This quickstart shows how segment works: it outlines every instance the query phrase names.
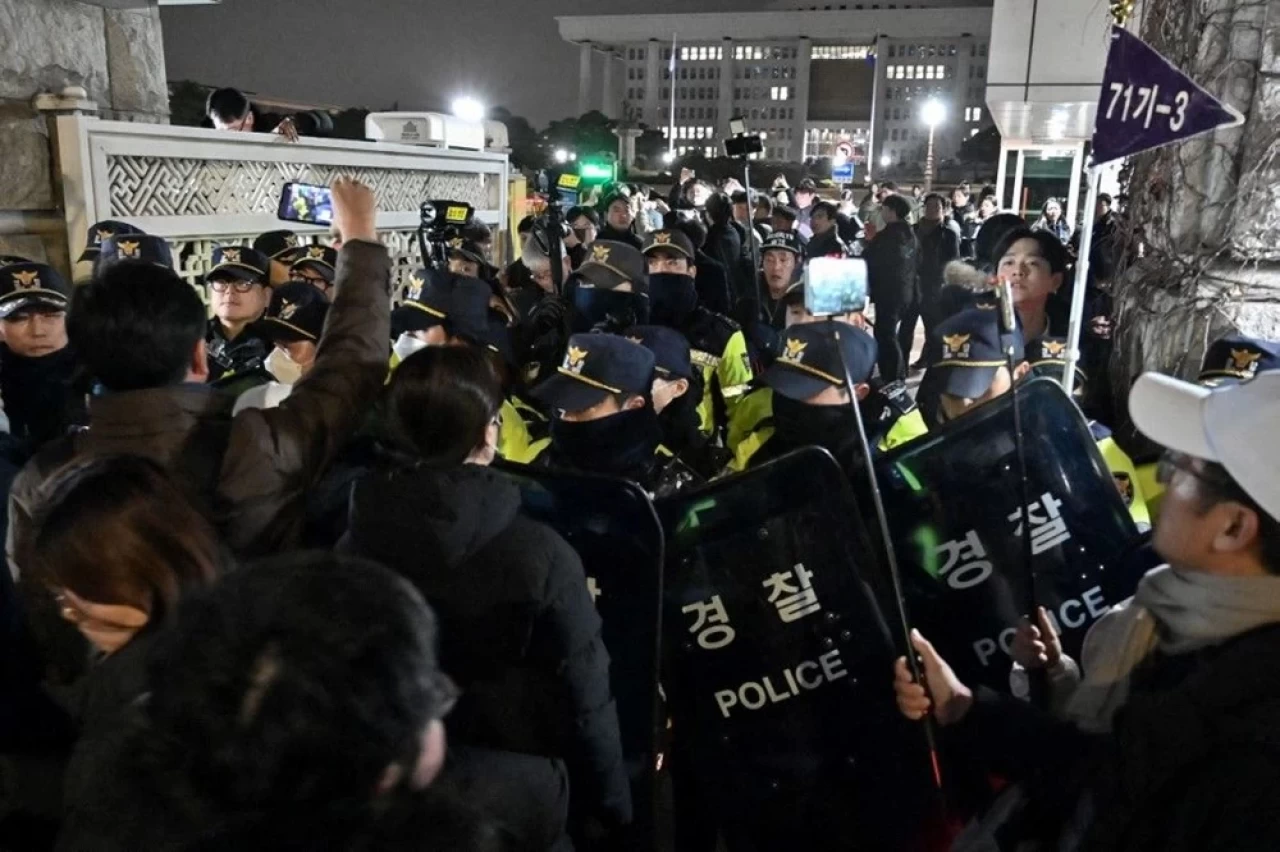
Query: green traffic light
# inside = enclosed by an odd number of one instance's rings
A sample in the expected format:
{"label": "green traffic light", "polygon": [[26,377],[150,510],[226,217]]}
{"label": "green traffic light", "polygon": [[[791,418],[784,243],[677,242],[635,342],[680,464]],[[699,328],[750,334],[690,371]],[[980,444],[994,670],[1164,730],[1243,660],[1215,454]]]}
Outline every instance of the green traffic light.
{"label": "green traffic light", "polygon": [[597,161],[581,161],[579,168],[579,173],[582,179],[590,181],[611,180],[616,177],[616,163]]}

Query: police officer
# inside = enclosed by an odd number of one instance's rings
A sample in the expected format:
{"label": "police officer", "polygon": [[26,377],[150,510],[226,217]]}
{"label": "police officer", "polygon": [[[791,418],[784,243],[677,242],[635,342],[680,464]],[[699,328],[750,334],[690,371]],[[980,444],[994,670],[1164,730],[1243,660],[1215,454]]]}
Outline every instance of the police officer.
{"label": "police officer", "polygon": [[[1132,460],[1115,441],[1109,428],[1095,420],[1089,420],[1088,424],[1093,438],[1114,479],[1136,525],[1142,530],[1151,527],[1152,520],[1143,488]],[[1062,338],[1040,338],[1027,344],[1026,356],[1031,376],[1046,376],[1057,382],[1061,381],[1066,362],[1067,341]],[[1086,394],[1088,377],[1082,367],[1076,365],[1072,396],[1078,405]]]}
{"label": "police officer", "polygon": [[552,411],[550,440],[539,447],[533,463],[538,466],[567,469],[631,479],[656,496],[665,496],[698,482],[698,476],[661,444],[662,429],[651,399],[656,362],[652,352],[631,340],[611,334],[578,334],[571,337],[566,355],[556,374],[533,390],[533,395]]}
{"label": "police officer", "polygon": [[48,265],[26,262],[0,267],[0,376],[0,397],[9,422],[8,431],[28,453],[87,421],[84,399],[85,388],[74,351],[68,344],[66,314],[71,288],[57,271]]}
{"label": "police officer", "polygon": [[726,316],[712,312],[699,305],[693,275],[694,248],[683,231],[663,229],[646,235],[644,253],[648,261],[650,319],[652,324],[668,326],[682,333],[690,343],[693,363],[702,371],[706,385],[700,410],[702,431],[709,435],[720,434],[727,426],[729,413],[749,387],[753,374],[745,338],[738,324]]}
{"label": "police officer", "polygon": [[118,236],[140,235],[145,232],[135,226],[125,222],[113,220],[106,220],[89,226],[86,242],[86,247],[78,259],[78,262],[97,262],[103,242]]}
{"label": "police officer", "polygon": [[301,249],[299,254],[289,267],[289,282],[300,282],[309,284],[327,296],[331,296],[331,291],[336,277],[337,251],[328,246],[313,245]]}
{"label": "police officer", "polygon": [[274,347],[257,333],[254,323],[262,317],[271,299],[270,287],[271,261],[267,256],[250,248],[236,247],[218,247],[213,254],[213,268],[206,277],[214,316],[209,322],[206,337],[210,371],[209,383],[241,393],[249,387],[271,380],[265,368],[265,359]]}
{"label": "police officer", "polygon": [[619,333],[634,325],[646,323],[650,315],[646,258],[639,250],[626,243],[604,240],[598,240],[586,247],[583,261],[566,286],[566,295],[572,308],[572,328],[574,332],[602,331]]}
{"label": "police officer", "polygon": [[261,234],[253,243],[253,249],[270,259],[270,286],[275,287],[288,282],[291,278],[292,264],[307,253],[307,247],[302,239],[295,232],[288,230],[277,230]]}
{"label": "police officer", "polygon": [[[850,407],[841,348],[855,386],[869,443],[876,451],[887,451],[927,433],[919,412],[908,398],[894,398],[872,386],[877,346],[868,332],[841,320],[797,324],[787,329],[783,338],[783,352],[762,376],[762,386],[748,394],[734,414],[730,430],[731,470],[741,471],[802,446],[815,445],[829,449],[843,465],[851,458],[858,440],[855,416]],[[834,330],[839,329],[841,350],[836,348]]]}
{"label": "police officer", "polygon": [[635,326],[624,334],[627,338],[644,346],[655,355],[655,372],[651,396],[662,430],[662,444],[704,479],[711,479],[723,471],[730,458],[728,451],[712,442],[701,431],[701,418],[698,410],[702,397],[703,376],[693,366],[688,340],[681,334],[668,326]]}
{"label": "police officer", "polygon": [[238,397],[233,414],[247,408],[275,408],[289,396],[295,384],[305,376],[313,364],[329,307],[329,300],[321,290],[307,281],[294,281],[274,289],[271,294],[271,302],[262,320],[255,324],[254,331],[273,347],[263,365],[274,380],[251,388]]}
{"label": "police officer", "polygon": [[172,253],[167,241],[160,237],[143,234],[128,234],[106,239],[100,245],[98,254],[94,261],[94,275],[98,274],[105,268],[116,262],[125,261],[140,261],[150,263],[170,269],[174,268]]}
{"label": "police officer", "polygon": [[408,299],[392,315],[392,331],[399,334],[393,353],[392,368],[421,347],[433,345],[469,345],[486,352],[503,386],[504,400],[501,410],[498,450],[509,461],[523,463],[533,459],[533,444],[549,437],[550,425],[538,409],[521,398],[520,374],[516,364],[505,323],[493,315],[489,305],[490,290],[484,282],[436,270],[419,270],[413,277]]}
{"label": "police officer", "polygon": [[923,381],[939,394],[937,417],[932,426],[957,418],[966,412],[1009,391],[1016,380],[1024,376],[1030,369],[1025,360],[1025,350],[1020,333],[1015,332],[1015,375],[1010,375],[1005,354],[1001,346],[998,311],[981,308],[963,310],[940,324],[935,331],[939,344],[940,357],[929,368]]}
{"label": "police officer", "polygon": [[778,332],[785,328],[785,309],[783,305],[783,297],[799,279],[803,271],[802,245],[797,234],[791,231],[780,231],[772,234],[764,241],[761,251],[761,281],[759,290],[760,308],[760,322]]}

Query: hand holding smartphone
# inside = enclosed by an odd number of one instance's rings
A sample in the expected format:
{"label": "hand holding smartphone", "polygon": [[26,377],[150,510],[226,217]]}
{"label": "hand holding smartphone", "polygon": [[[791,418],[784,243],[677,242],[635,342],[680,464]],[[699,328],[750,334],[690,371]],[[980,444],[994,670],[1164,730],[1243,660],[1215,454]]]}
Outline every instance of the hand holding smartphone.
{"label": "hand holding smartphone", "polygon": [[304,224],[329,225],[333,223],[333,201],[331,188],[295,182],[288,182],[283,186],[278,209],[278,217],[283,220]]}
{"label": "hand holding smartphone", "polygon": [[813,316],[835,316],[864,311],[866,305],[868,290],[867,262],[860,258],[820,258],[810,260],[805,269],[805,308]]}

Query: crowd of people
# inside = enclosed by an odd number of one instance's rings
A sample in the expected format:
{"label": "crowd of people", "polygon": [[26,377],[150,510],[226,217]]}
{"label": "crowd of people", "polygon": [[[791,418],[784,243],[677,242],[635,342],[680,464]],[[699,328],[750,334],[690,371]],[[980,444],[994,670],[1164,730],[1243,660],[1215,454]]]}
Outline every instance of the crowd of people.
{"label": "crowd of people", "polygon": [[[126,222],[97,222],[88,234],[89,281],[74,288],[50,266],[15,257],[0,260],[0,367],[9,572],[0,572],[0,776],[0,847],[20,849],[620,849],[636,814],[602,628],[581,558],[569,541],[528,514],[512,472],[568,471],[631,480],[658,502],[813,445],[827,449],[851,476],[862,476],[860,420],[873,457],[935,433],[1035,376],[1063,374],[1074,230],[1055,199],[1034,226],[963,185],[948,196],[880,184],[860,203],[847,191],[828,201],[813,180],[758,192],[734,182],[714,186],[686,172],[667,197],[620,183],[564,213],[562,231],[533,216],[521,223],[516,260],[495,264],[490,229],[475,221],[446,234],[442,264],[416,270],[396,293],[371,190],[348,178],[334,182],[332,245],[280,231],[216,250],[201,292],[176,275],[167,243]],[[1007,781],[1027,780],[1034,805],[1020,838],[1084,849],[1272,849],[1279,838],[1270,783],[1280,768],[1268,722],[1280,692],[1268,655],[1280,647],[1280,469],[1264,429],[1280,415],[1280,344],[1232,336],[1208,348],[1199,386],[1149,374],[1134,385],[1127,412],[1160,452],[1128,456],[1109,433],[1118,424],[1104,387],[1110,335],[1107,288],[1118,267],[1121,226],[1106,197],[1095,212],[1090,314],[1074,394],[1138,529],[1156,526],[1153,547],[1164,562],[1092,630],[1079,660],[1067,657],[1045,612],[1029,613],[1014,644],[1015,673],[1047,674],[1052,699],[1034,704],[964,685],[924,636],[912,637],[925,677],[915,681],[904,658],[884,679],[908,719],[932,718],[946,748]],[[805,306],[806,264],[830,257],[865,260],[872,309],[819,318]],[[1017,323],[1011,361],[993,286],[1011,284]],[[231,130],[259,120],[244,103],[218,101],[210,120]]]}

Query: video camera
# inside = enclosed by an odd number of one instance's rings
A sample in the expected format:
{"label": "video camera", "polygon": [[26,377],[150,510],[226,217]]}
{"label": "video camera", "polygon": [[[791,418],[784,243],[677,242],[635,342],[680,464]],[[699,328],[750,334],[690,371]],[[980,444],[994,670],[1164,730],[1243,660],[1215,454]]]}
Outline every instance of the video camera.
{"label": "video camera", "polygon": [[439,200],[428,200],[420,206],[420,224],[418,230],[419,247],[424,266],[433,269],[446,269],[448,264],[447,252],[449,241],[464,237],[467,229],[474,225],[474,207],[466,202]]}

